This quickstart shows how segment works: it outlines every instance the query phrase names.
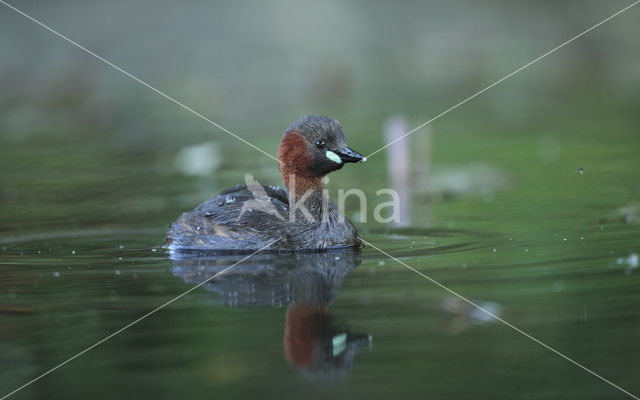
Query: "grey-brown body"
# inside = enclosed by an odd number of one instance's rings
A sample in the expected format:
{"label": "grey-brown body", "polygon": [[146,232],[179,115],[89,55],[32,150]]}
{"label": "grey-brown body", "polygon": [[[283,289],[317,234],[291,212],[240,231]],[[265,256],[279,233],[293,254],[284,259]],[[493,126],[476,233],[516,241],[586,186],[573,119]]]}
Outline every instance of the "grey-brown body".
{"label": "grey-brown body", "polygon": [[278,151],[280,171],[287,188],[260,185],[247,177],[248,186],[240,185],[227,190],[201,204],[192,211],[183,214],[170,227],[164,246],[173,250],[207,250],[241,252],[248,252],[264,249],[268,251],[301,251],[356,247],[361,245],[356,230],[327,196],[322,178],[329,173],[340,169],[347,163],[365,162],[367,158],[347,147],[342,128],[338,122],[328,117],[306,116],[292,123],[285,132]]}
{"label": "grey-brown body", "polygon": [[[190,212],[184,213],[171,225],[164,246],[173,250],[205,250],[254,251],[273,243],[273,247],[266,250],[288,251],[317,250],[336,248],[359,247],[360,243],[354,226],[330,199],[326,199],[323,211],[322,192],[312,191],[304,204],[314,219],[309,219],[298,207],[296,217],[291,220],[288,193],[283,187],[263,186],[268,199],[256,199],[246,185],[240,185],[224,191],[203,203]],[[249,200],[260,201],[269,201],[281,216],[279,217],[262,212],[260,206],[242,211],[244,203]]]}

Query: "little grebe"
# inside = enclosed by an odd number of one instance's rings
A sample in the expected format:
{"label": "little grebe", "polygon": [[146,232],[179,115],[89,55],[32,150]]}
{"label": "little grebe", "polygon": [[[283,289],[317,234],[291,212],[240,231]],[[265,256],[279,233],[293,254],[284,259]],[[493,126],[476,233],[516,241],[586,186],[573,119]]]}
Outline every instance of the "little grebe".
{"label": "little grebe", "polygon": [[289,125],[285,132],[278,151],[280,170],[286,188],[260,185],[247,175],[247,185],[239,185],[224,191],[203,203],[190,212],[184,213],[171,225],[165,241],[165,248],[177,250],[254,251],[273,243],[267,250],[292,251],[356,247],[361,245],[354,226],[328,197],[323,181],[324,176],[333,171],[341,169],[346,162],[366,162],[365,157],[347,147],[342,127],[336,120],[321,116],[305,116]]}

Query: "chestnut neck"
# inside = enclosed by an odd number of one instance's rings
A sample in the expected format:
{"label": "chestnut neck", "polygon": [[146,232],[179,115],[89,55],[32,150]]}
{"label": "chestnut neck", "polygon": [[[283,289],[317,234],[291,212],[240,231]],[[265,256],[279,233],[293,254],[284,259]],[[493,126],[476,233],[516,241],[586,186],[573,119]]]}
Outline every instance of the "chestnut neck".
{"label": "chestnut neck", "polygon": [[322,335],[331,321],[328,309],[328,304],[323,305],[317,304],[298,304],[294,303],[289,309],[286,315],[284,339],[285,355],[289,361],[295,365],[303,367],[309,364],[312,360],[314,355],[315,347],[317,341],[322,341]]}
{"label": "chestnut neck", "polygon": [[311,160],[311,156],[308,151],[306,141],[302,138],[298,132],[293,131],[285,134],[281,142],[278,152],[278,158],[280,162],[280,171],[285,185],[289,193],[293,194],[295,198],[301,198],[309,190],[319,193],[324,189],[323,176],[315,176],[309,169],[309,165]]}

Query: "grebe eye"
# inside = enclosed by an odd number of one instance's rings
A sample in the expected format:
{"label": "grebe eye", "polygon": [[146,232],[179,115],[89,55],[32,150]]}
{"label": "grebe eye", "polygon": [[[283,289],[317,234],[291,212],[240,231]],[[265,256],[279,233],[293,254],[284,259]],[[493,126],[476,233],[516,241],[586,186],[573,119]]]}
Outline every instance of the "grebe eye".
{"label": "grebe eye", "polygon": [[317,148],[321,149],[326,147],[326,144],[324,140],[317,140],[315,144]]}

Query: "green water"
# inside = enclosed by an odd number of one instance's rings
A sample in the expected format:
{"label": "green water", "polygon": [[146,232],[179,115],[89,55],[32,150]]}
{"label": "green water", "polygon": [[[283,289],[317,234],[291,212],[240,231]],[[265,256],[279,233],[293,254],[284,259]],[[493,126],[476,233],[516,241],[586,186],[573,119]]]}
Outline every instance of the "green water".
{"label": "green water", "polygon": [[[172,256],[160,248],[167,228],[177,216],[222,190],[242,182],[248,172],[263,184],[280,184],[277,163],[22,16],[0,4],[0,398],[125,327],[121,332],[12,395],[9,399],[306,398],[331,399],[626,399],[630,396],[464,301],[471,301],[635,396],[640,396],[640,189],[639,4],[407,137],[411,158],[391,161],[385,151],[331,175],[328,187],[334,201],[340,189],[361,188],[370,202],[363,222],[355,196],[348,199],[346,212],[364,239],[417,271],[410,269],[367,245],[357,254],[255,256],[200,287],[193,288],[240,259]],[[410,130],[628,5],[630,1],[513,1],[299,2],[284,0],[269,2],[68,2],[15,2],[20,8],[117,65],[274,155],[285,126],[303,114],[321,114],[340,119],[351,147],[367,156],[384,145],[383,126],[392,115],[405,115]],[[372,209],[387,198],[375,192],[391,186],[387,166],[405,162],[410,166],[409,223],[401,227],[375,222]],[[211,169],[197,177],[181,173],[175,158],[187,146],[211,149]]]}
{"label": "green water", "polygon": [[[353,398],[425,397],[435,398],[626,398],[621,392],[368,246],[359,255],[262,257],[190,293],[15,394],[16,399],[59,398],[254,398]],[[495,131],[491,122],[469,114],[470,120],[444,122],[433,138],[433,175],[450,166],[489,165],[509,175],[509,184],[488,196],[479,194],[428,196],[416,190],[412,198],[412,221],[410,227],[393,227],[371,222],[357,224],[362,238],[632,393],[639,393],[640,272],[637,268],[640,232],[636,214],[639,194],[637,115],[611,110],[582,118],[580,133],[550,120],[514,135],[512,128]],[[213,178],[183,178],[155,159],[152,151],[133,154],[90,137],[66,144],[41,136],[37,146],[18,141],[2,158],[4,199],[1,210],[0,387],[6,394],[208,278],[234,260],[173,259],[160,248],[167,225],[181,212],[219,190],[241,180],[244,172],[277,167],[252,155],[226,167]],[[311,342],[325,352],[312,362],[291,362],[284,342],[288,311],[300,304],[320,307],[320,316],[312,317]],[[330,186],[332,192],[358,181],[367,194],[376,193],[386,156],[376,155],[365,165],[349,166],[333,176]],[[540,161],[540,130],[554,137],[557,157],[549,163]],[[348,137],[351,145],[364,152],[373,150],[357,132]],[[332,346],[340,349],[341,332],[350,335],[346,349],[333,358]],[[264,183],[277,183],[275,172],[257,172]]]}

